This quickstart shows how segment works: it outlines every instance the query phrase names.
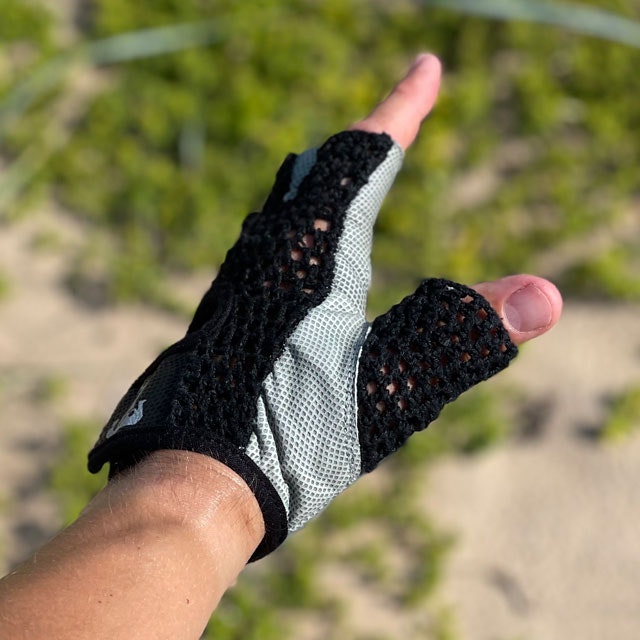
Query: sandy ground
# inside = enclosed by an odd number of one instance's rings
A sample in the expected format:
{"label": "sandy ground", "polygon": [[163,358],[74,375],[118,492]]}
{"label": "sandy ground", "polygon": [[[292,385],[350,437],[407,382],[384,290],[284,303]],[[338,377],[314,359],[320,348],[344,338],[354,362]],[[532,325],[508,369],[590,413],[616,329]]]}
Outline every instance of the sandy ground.
{"label": "sandy ground", "polygon": [[[139,306],[97,309],[84,305],[70,295],[64,284],[69,260],[81,242],[82,228],[52,209],[30,215],[28,220],[0,230],[0,273],[9,283],[9,293],[0,303],[0,408],[3,424],[0,434],[0,489],[5,508],[0,515],[1,547],[9,564],[22,557],[57,529],[59,518],[41,487],[47,464],[56,454],[63,425],[71,419],[88,419],[100,424],[108,418],[115,405],[132,381],[161,350],[185,334],[186,322],[174,316]],[[179,284],[186,300],[197,300],[206,289],[209,278],[194,277]],[[58,246],[48,250],[33,250],[33,242],[44,234],[55,236]],[[42,399],[43,390],[51,386],[59,388],[52,400]]]}
{"label": "sandy ground", "polygon": [[608,397],[640,379],[640,307],[568,304],[559,327],[530,346],[505,377],[530,391],[535,404],[544,409],[539,436],[498,449],[470,461],[449,460],[437,465],[426,501],[442,523],[461,533],[443,590],[458,610],[462,637],[477,640],[530,639],[556,640],[574,638],[589,640],[640,638],[640,512],[637,489],[640,484],[640,437],[636,436],[614,445],[599,444],[593,436],[605,417]]}
{"label": "sandy ground", "polygon": [[[640,520],[636,487],[640,486],[640,434],[616,445],[601,445],[592,436],[602,424],[610,395],[640,381],[640,307],[574,304],[568,304],[559,327],[523,350],[520,358],[493,384],[516,385],[530,395],[529,435],[471,459],[447,459],[435,465],[424,498],[425,506],[443,526],[457,533],[458,541],[437,598],[441,606],[452,608],[461,640],[606,640],[636,640],[640,635]],[[163,347],[183,334],[186,322],[181,319],[138,306],[92,309],[72,298],[63,285],[67,261],[81,242],[83,230],[50,208],[9,227],[0,228],[0,275],[10,281],[9,295],[0,300],[0,553],[6,568],[27,555],[57,530],[60,519],[51,499],[42,490],[50,461],[56,456],[62,424],[74,417],[104,420],[131,381]],[[331,575],[335,585],[352,596],[351,618],[364,633],[408,638],[409,628],[388,609],[388,602],[374,598],[347,572]],[[77,38],[71,17],[87,3],[82,0],[60,0],[54,5],[60,16],[60,42]],[[208,275],[177,283],[184,300],[192,305],[207,286]],[[33,251],[33,241],[44,231],[55,235],[61,244],[54,251]],[[325,638],[318,620],[301,620],[301,638]],[[52,382],[62,390],[48,401],[42,393]]]}
{"label": "sandy ground", "polygon": [[[640,435],[617,445],[602,445],[592,437],[604,418],[607,397],[640,379],[640,308],[568,304],[560,327],[528,347],[501,380],[528,390],[534,428],[529,435],[475,458],[445,460],[434,468],[424,502],[441,524],[458,533],[458,542],[438,598],[454,607],[462,640],[635,639],[640,637],[640,518],[636,495],[640,480]],[[0,409],[3,418],[0,433],[0,487],[4,504],[0,518],[2,547],[8,565],[30,552],[56,529],[60,521],[50,499],[40,490],[47,464],[55,454],[62,423],[71,416],[104,419],[134,377],[160,349],[183,334],[186,321],[138,306],[94,310],[73,299],[62,285],[66,261],[80,241],[83,230],[53,210],[47,210],[4,228],[0,234],[0,272],[10,283],[9,295],[0,302]],[[195,301],[209,280],[206,276],[179,284],[185,300]],[[33,239],[45,230],[56,235],[60,246],[54,251],[33,250]],[[40,390],[51,379],[64,380],[64,391],[52,401],[42,401]]]}

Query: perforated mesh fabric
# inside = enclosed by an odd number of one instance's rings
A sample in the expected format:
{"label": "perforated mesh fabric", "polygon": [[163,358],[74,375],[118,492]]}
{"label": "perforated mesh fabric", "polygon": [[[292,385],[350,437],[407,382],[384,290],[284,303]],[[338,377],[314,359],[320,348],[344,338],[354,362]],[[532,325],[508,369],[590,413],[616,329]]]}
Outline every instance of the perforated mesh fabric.
{"label": "perforated mesh fabric", "polygon": [[360,474],[360,459],[354,386],[357,359],[368,327],[364,315],[371,274],[370,257],[373,227],[378,210],[402,163],[402,150],[395,144],[385,160],[375,171],[348,209],[335,260],[335,271],[331,291],[323,303],[311,311],[294,332],[263,386],[259,401],[257,433],[251,438],[250,455],[260,457],[262,469],[266,466],[279,471],[272,481],[288,510],[290,531],[295,531],[324,509],[335,496],[355,481]]}
{"label": "perforated mesh fabric", "polygon": [[[286,508],[292,505],[297,513],[300,500],[294,473],[306,467],[292,438],[262,427],[273,423],[273,395],[267,396],[265,378],[275,371],[275,363],[287,353],[295,352],[296,362],[314,358],[297,357],[306,350],[311,354],[325,349],[313,323],[293,336],[301,322],[335,293],[334,313],[350,313],[363,306],[369,277],[368,262],[373,219],[399,165],[401,155],[388,136],[354,131],[336,135],[315,152],[288,158],[280,170],[275,185],[261,213],[252,214],[245,220],[240,239],[227,255],[218,276],[200,304],[185,338],[162,354],[132,386],[115,411],[89,456],[89,469],[96,472],[107,460],[114,474],[126,468],[151,451],[167,448],[197,451],[214,456],[238,472],[256,494],[265,518],[267,534],[256,556],[264,555],[281,542],[287,529]],[[298,379],[295,367],[285,365],[272,379],[283,393],[293,394],[298,404],[314,407],[319,394],[313,395],[314,381],[297,387],[284,384],[289,368]],[[339,356],[350,346],[352,350],[345,358],[352,362],[349,387],[353,395],[354,342],[361,324],[362,317],[347,322],[357,329],[353,335],[339,322]],[[371,177],[389,156],[395,168],[389,172],[384,185]],[[360,223],[368,227],[355,234],[345,232],[349,218],[363,215]],[[340,362],[335,385],[344,383],[346,366]],[[324,333],[323,338],[332,342],[335,336]],[[133,417],[142,401],[139,418]],[[310,398],[301,397],[309,387]],[[148,397],[147,389],[160,397]],[[307,418],[296,415],[295,423]]]}
{"label": "perforated mesh fabric", "polygon": [[359,366],[358,394],[360,439],[363,471],[371,471],[381,460],[395,451],[415,432],[425,429],[439,414],[445,404],[454,400],[464,391],[504,369],[518,352],[497,314],[486,300],[473,289],[446,280],[431,279],[423,281],[417,291],[375,320],[362,351]]}
{"label": "perforated mesh fabric", "polygon": [[323,509],[329,501],[435,417],[445,402],[507,365],[516,352],[493,309],[474,291],[445,281],[425,281],[418,291],[373,323],[370,331],[365,319],[373,227],[376,214],[402,162],[402,151],[388,136],[352,131],[335,136],[319,149],[286,159],[262,212],[248,216],[237,244],[230,250],[218,276],[200,304],[185,338],[161,354],[128,390],[89,455],[89,469],[95,472],[109,461],[112,475],[127,468],[157,449],[182,449],[211,455],[236,471],[254,492],[265,519],[265,537],[252,559],[264,556]]}
{"label": "perforated mesh fabric", "polygon": [[[258,433],[272,433],[273,437],[253,435],[249,452],[261,459],[261,468],[268,467],[281,470],[274,479],[274,485],[288,508],[290,530],[295,531],[325,508],[331,500],[360,476],[360,462],[354,382],[358,355],[368,327],[364,317],[367,293],[370,282],[370,257],[373,225],[379,208],[401,165],[403,152],[394,144],[385,161],[375,171],[349,207],[336,253],[334,278],[331,290],[325,301],[309,313],[289,339],[282,355],[275,364],[273,373],[266,378],[259,400]],[[260,452],[258,443],[269,444]]]}

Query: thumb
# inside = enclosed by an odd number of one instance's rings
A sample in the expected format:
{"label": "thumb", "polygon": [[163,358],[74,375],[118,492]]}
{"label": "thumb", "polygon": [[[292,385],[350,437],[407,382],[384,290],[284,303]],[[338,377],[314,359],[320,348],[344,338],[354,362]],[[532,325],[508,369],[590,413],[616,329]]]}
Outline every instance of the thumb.
{"label": "thumb", "polygon": [[423,281],[416,291],[374,321],[362,348],[359,362],[357,387],[358,405],[358,425],[362,471],[369,472],[385,457],[399,448],[413,432],[423,429],[436,418],[445,404],[454,400],[467,389],[503,370],[518,351],[493,303],[509,314],[507,289],[495,289],[492,304],[476,290],[446,280],[429,279]]}
{"label": "thumb", "polygon": [[541,335],[557,323],[562,309],[562,299],[557,289],[549,281],[530,275],[516,275],[477,285],[473,288],[442,280],[425,280],[415,292],[374,321],[361,351],[358,374],[358,426],[363,472],[371,471],[382,459],[400,447],[412,433],[423,429],[436,418],[443,406],[455,399],[467,389],[504,369],[517,352],[516,345]]}
{"label": "thumb", "polygon": [[516,344],[520,344],[544,334],[558,322],[562,309],[562,298],[557,288],[550,281],[531,275],[524,274],[508,276],[494,281],[477,284],[473,288],[487,300],[501,319],[512,341]]}

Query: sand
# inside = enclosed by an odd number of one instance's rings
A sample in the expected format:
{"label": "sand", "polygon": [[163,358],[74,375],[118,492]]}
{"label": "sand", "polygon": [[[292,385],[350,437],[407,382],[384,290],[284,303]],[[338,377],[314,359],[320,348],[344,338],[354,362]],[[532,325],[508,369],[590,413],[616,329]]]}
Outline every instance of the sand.
{"label": "sand", "polygon": [[[458,541],[437,600],[454,608],[460,638],[466,640],[564,639],[568,638],[634,640],[640,635],[640,519],[636,489],[640,486],[640,436],[632,436],[618,444],[603,444],[593,437],[605,418],[608,397],[640,379],[640,325],[637,306],[568,303],[559,327],[523,350],[521,357],[494,383],[507,394],[515,386],[528,392],[528,433],[474,458],[450,458],[436,464],[423,503],[443,526],[458,533]],[[161,348],[183,335],[186,321],[174,316],[137,305],[93,309],[76,300],[63,285],[69,261],[86,230],[50,207],[4,228],[0,236],[0,272],[10,283],[9,295],[0,301],[0,485],[4,506],[0,514],[0,532],[6,567],[23,557],[55,532],[60,522],[54,503],[41,489],[48,465],[56,454],[62,426],[70,416],[104,420],[131,381]],[[206,274],[177,284],[184,300],[195,302],[209,281]],[[44,230],[57,236],[56,249],[33,250],[33,242]],[[52,379],[62,381],[62,391],[52,399],[42,398],[42,391]]]}
{"label": "sand", "polygon": [[637,490],[640,485],[640,437],[633,436],[617,444],[604,444],[593,438],[606,416],[610,396],[640,380],[640,332],[639,307],[569,304],[557,329],[527,347],[522,357],[504,377],[530,391],[532,406],[543,408],[539,435],[507,445],[472,460],[446,460],[436,466],[425,501],[442,523],[460,533],[443,591],[457,609],[462,637],[477,640],[518,638],[602,640],[606,638],[627,639],[640,637],[640,513]]}

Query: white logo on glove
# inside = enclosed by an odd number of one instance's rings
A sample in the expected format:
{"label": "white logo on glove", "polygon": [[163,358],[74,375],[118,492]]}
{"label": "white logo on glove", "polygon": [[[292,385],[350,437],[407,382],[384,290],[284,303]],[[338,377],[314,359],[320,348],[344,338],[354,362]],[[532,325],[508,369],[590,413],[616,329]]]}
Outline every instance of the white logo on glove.
{"label": "white logo on glove", "polygon": [[121,429],[128,426],[132,426],[137,424],[143,419],[143,405],[147,401],[143,399],[138,401],[134,408],[133,408],[123,417],[116,423],[109,428],[106,433],[106,438],[110,438],[114,435]]}

